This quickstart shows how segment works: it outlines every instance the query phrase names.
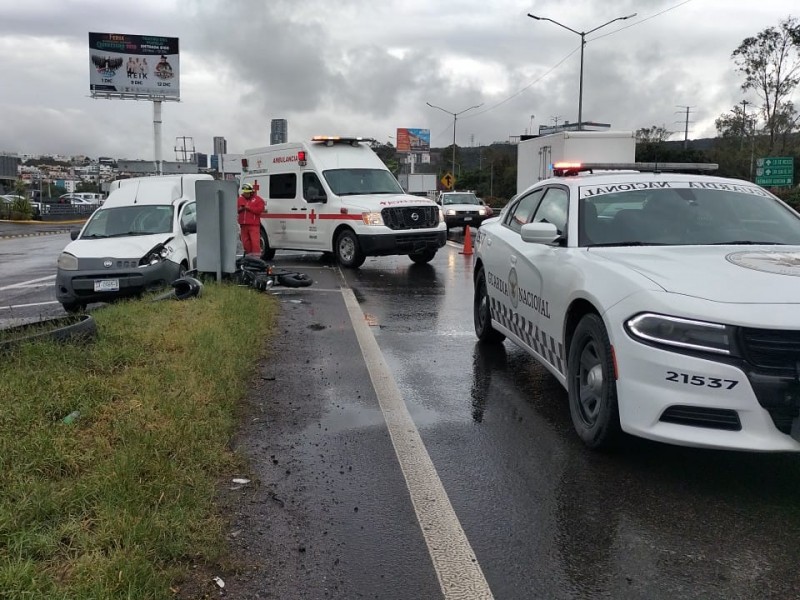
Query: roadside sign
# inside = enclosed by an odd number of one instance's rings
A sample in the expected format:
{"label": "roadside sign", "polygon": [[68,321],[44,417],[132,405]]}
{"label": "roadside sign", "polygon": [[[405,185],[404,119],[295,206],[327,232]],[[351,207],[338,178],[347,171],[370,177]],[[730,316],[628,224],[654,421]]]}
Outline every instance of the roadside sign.
{"label": "roadside sign", "polygon": [[794,178],[794,157],[765,157],[756,159],[756,184],[769,187],[792,186]]}
{"label": "roadside sign", "polygon": [[447,172],[440,180],[442,184],[445,188],[449,190],[454,188],[455,183],[455,179],[452,173]]}

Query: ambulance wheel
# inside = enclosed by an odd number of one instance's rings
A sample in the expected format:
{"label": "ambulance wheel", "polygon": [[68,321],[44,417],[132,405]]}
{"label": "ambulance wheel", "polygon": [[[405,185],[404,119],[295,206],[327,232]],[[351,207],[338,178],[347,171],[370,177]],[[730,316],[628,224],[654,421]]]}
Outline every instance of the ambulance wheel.
{"label": "ambulance wheel", "polygon": [[571,340],[567,363],[567,375],[569,404],[573,425],[582,441],[592,449],[606,449],[615,446],[621,436],[615,376],[611,344],[605,327],[601,318],[597,314],[591,313],[584,316],[578,324]]}
{"label": "ambulance wheel", "polygon": [[476,335],[481,342],[490,343],[501,343],[505,339],[505,335],[495,330],[491,323],[490,303],[484,271],[482,267],[478,272],[475,279],[474,290],[473,315],[474,325]]}
{"label": "ambulance wheel", "polygon": [[275,255],[275,249],[270,248],[266,232],[263,228],[260,228],[260,246],[261,256],[262,260],[272,260]]}
{"label": "ambulance wheel", "polygon": [[436,250],[426,250],[424,251],[410,254],[409,256],[414,263],[419,264],[425,264],[430,262],[434,258],[436,254]]}
{"label": "ambulance wheel", "polygon": [[338,263],[345,268],[359,268],[364,262],[366,257],[361,250],[357,237],[352,230],[344,230],[338,236],[335,243],[334,250]]}

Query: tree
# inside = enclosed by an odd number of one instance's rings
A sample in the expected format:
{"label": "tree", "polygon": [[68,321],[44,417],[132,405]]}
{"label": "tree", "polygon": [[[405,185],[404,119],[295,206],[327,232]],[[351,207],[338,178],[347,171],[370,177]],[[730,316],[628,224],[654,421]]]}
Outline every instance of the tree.
{"label": "tree", "polygon": [[637,144],[659,144],[667,140],[674,132],[667,131],[665,125],[659,126],[654,125],[648,128],[641,128],[636,131],[636,140]]}
{"label": "tree", "polygon": [[768,27],[753,37],[746,38],[732,54],[736,67],[746,77],[741,86],[743,91],[753,91],[763,100],[762,113],[766,131],[769,135],[770,151],[774,149],[776,139],[784,133],[789,133],[797,124],[797,114],[792,104],[788,100],[800,81],[800,61],[797,56],[800,45],[800,25],[794,17],[788,17],[777,27]]}

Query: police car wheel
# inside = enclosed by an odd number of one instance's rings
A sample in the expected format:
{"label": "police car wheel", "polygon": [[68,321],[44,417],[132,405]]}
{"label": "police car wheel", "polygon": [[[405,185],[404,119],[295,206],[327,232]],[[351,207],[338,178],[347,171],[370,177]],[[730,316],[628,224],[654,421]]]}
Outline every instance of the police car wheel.
{"label": "police car wheel", "polygon": [[570,411],[574,427],[584,443],[592,449],[603,449],[615,446],[621,436],[614,369],[611,347],[607,332],[601,318],[592,313],[584,316],[579,323],[573,335],[568,356],[568,390]]}
{"label": "police car wheel", "polygon": [[264,229],[260,227],[260,255],[263,260],[272,260],[275,255],[275,249],[272,249],[269,245],[267,235]]}
{"label": "police car wheel", "polygon": [[491,324],[491,316],[485,274],[482,267],[478,272],[475,281],[473,310],[475,331],[478,338],[481,342],[494,343],[500,343],[505,339],[504,335],[494,329]]}
{"label": "police car wheel", "polygon": [[366,257],[361,250],[355,233],[349,230],[345,230],[340,233],[336,240],[334,250],[338,263],[342,266],[348,268],[359,268],[364,262]]}

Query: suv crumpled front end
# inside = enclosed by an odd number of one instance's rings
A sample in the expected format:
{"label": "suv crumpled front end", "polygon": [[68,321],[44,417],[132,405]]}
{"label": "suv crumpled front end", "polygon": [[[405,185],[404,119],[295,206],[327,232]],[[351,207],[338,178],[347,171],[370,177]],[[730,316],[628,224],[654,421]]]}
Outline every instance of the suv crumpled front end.
{"label": "suv crumpled front end", "polygon": [[[170,239],[156,242],[144,255],[123,257],[103,256],[83,256],[86,244],[91,244],[93,240],[79,241],[69,245],[59,257],[56,278],[56,298],[67,310],[95,302],[106,302],[123,298],[137,296],[147,292],[164,288],[181,275],[181,265],[170,259],[174,252]],[[82,244],[84,249],[72,248],[73,244]],[[148,236],[148,238],[164,238],[162,235]]]}

